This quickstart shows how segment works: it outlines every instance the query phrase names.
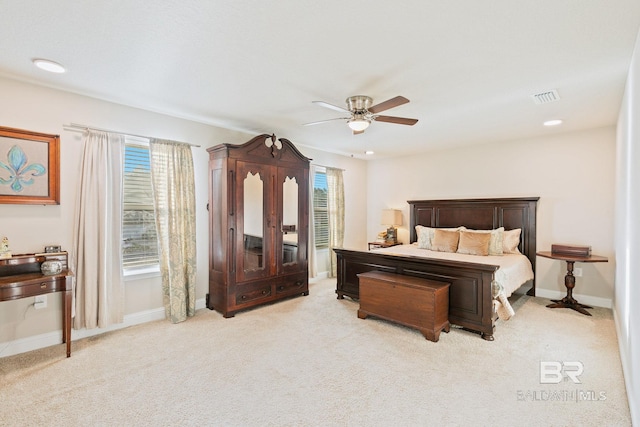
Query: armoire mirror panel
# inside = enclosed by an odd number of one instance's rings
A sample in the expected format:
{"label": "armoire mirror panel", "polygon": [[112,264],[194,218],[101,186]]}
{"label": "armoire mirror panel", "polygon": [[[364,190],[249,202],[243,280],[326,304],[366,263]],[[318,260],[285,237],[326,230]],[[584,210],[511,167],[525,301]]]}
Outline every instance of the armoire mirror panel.
{"label": "armoire mirror panel", "polygon": [[283,242],[282,248],[283,252],[283,264],[288,265],[297,263],[299,222],[298,185],[297,181],[295,177],[286,177],[283,186],[283,213],[281,230]]}
{"label": "armoire mirror panel", "polygon": [[250,271],[260,270],[264,268],[264,184],[263,177],[258,173],[253,174],[249,171],[244,179],[243,198],[244,213],[243,226],[244,234],[243,238],[244,244],[244,271]]}

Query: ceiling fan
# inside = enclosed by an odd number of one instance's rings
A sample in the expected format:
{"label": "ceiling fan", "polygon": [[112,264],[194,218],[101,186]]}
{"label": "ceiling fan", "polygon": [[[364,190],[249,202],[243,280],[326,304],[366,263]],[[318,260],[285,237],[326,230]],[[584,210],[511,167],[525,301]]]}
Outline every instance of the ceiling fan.
{"label": "ceiling fan", "polygon": [[370,125],[371,121],[376,121],[407,125],[414,125],[419,120],[407,118],[382,115],[377,114],[377,113],[408,103],[408,99],[402,96],[397,96],[388,100],[372,106],[373,102],[372,98],[367,96],[358,95],[346,98],[347,109],[322,101],[314,101],[312,102],[323,107],[350,114],[350,117],[343,117],[306,123],[305,126],[319,124],[337,120],[347,120],[349,127],[353,130],[353,134],[361,134]]}

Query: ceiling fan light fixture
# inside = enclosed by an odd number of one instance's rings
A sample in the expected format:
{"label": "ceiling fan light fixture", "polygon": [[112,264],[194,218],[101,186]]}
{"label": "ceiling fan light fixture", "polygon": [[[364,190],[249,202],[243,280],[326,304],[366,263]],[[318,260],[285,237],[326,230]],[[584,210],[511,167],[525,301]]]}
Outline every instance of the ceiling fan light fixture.
{"label": "ceiling fan light fixture", "polygon": [[383,115],[377,114],[383,111],[408,103],[408,99],[402,96],[397,96],[372,106],[374,100],[369,96],[358,95],[349,97],[345,100],[348,108],[344,108],[322,101],[314,101],[312,102],[329,109],[340,111],[351,115],[348,117],[343,117],[313,122],[304,125],[310,125],[328,122],[334,120],[346,120],[349,127],[353,132],[354,135],[361,134],[368,128],[372,121],[379,121],[389,123],[407,125],[415,125],[419,120],[413,119]]}
{"label": "ceiling fan light fixture", "polygon": [[348,126],[354,131],[358,132],[363,131],[369,127],[371,121],[367,119],[361,118],[354,118],[348,121]]}

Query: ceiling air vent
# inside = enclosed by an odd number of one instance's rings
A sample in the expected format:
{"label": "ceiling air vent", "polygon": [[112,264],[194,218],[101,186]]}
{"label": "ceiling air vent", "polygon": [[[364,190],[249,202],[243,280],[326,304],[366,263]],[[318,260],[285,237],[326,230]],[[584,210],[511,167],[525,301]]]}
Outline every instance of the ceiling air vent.
{"label": "ceiling air vent", "polygon": [[560,99],[557,90],[553,89],[553,90],[543,92],[531,95],[532,98],[535,104],[539,105],[557,101]]}

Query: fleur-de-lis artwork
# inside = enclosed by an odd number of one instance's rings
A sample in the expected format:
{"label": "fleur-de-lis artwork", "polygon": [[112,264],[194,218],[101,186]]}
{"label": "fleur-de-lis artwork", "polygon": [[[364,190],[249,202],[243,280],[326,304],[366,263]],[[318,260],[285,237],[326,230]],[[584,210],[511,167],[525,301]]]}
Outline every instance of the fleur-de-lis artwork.
{"label": "fleur-de-lis artwork", "polygon": [[46,172],[46,167],[39,163],[28,164],[28,158],[20,146],[14,144],[7,153],[6,163],[0,160],[0,167],[9,171],[9,179],[0,178],[0,185],[8,185],[14,193],[21,193],[26,186],[34,185],[34,177],[43,176]]}

